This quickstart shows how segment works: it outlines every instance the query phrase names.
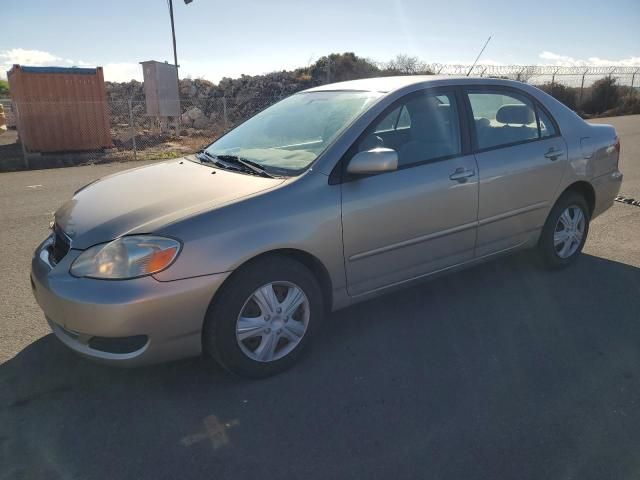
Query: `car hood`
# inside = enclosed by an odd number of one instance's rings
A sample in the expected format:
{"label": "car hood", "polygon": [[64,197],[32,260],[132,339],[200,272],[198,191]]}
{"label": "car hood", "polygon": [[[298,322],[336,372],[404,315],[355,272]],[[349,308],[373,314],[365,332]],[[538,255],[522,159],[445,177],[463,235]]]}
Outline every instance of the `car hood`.
{"label": "car hood", "polygon": [[178,220],[212,209],[277,186],[282,183],[283,179],[262,177],[213,168],[185,159],[171,161],[133,169],[105,177],[81,189],[55,213],[56,224],[71,240],[72,248],[85,249],[95,244],[105,242],[127,234],[149,233]]}

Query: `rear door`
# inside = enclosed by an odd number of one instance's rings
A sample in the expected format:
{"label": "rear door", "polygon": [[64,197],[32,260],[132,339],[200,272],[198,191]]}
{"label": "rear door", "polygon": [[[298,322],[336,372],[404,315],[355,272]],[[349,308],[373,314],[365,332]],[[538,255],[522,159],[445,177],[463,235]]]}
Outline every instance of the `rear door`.
{"label": "rear door", "polygon": [[399,158],[399,170],[375,175],[342,178],[342,211],[344,251],[349,295],[359,295],[428,274],[471,259],[475,242],[477,213],[478,181],[476,164],[468,143],[462,141],[459,108],[461,96],[452,90],[429,90],[408,95],[394,104],[373,123],[345,157],[345,165],[356,152],[382,146],[396,150]]}
{"label": "rear door", "polygon": [[533,233],[542,227],[553,202],[567,162],[567,148],[556,123],[537,101],[519,90],[505,87],[477,88],[468,87],[466,91],[471,113],[477,162],[479,171],[478,233],[476,251],[478,257],[516,247],[527,241]]}

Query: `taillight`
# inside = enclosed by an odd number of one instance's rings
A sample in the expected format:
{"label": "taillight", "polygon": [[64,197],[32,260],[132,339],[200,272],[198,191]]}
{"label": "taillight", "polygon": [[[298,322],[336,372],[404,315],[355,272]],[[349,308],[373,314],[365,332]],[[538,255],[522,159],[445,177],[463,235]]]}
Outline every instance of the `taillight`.
{"label": "taillight", "polygon": [[621,147],[620,141],[620,138],[617,136],[616,135],[615,142],[614,146],[619,155]]}

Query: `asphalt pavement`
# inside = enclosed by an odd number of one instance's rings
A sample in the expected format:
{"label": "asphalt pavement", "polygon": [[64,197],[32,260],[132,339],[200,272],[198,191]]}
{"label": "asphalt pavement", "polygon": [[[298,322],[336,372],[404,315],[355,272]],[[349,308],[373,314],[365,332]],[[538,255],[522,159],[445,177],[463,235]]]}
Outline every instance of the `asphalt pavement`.
{"label": "asphalt pavement", "polygon": [[[634,479],[640,476],[640,207],[618,204],[593,222],[584,254],[572,268],[557,272],[544,271],[526,251],[331,314],[326,320],[311,353],[294,370],[264,381],[246,381],[230,377],[205,359],[194,359],[146,368],[126,370],[97,365],[75,356],[52,336],[30,292],[29,268],[32,251],[45,236],[52,212],[78,188],[98,177],[138,165],[130,163],[0,174],[0,479],[18,478],[111,479],[263,478],[472,479]],[[615,124],[622,138],[623,195],[640,198],[640,115],[598,121]]]}

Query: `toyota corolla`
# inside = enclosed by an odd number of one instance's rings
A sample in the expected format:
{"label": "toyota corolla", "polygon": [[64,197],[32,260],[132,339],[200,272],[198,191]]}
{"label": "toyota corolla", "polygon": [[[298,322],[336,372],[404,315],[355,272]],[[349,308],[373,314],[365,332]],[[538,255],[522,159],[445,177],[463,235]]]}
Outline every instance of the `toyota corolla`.
{"label": "toyota corolla", "polygon": [[34,294],[56,336],[67,346],[86,357],[116,365],[140,365],[206,353],[231,372],[248,377],[265,377],[289,368],[307,349],[324,314],[409,284],[525,248],[536,248],[545,264],[552,268],[566,267],[576,260],[584,245],[591,220],[611,206],[621,184],[618,137],[612,126],[587,124],[568,108],[535,87],[507,80],[426,76],[377,78],[322,86],[292,95],[249,119],[197,154],[112,175],[84,187],[56,212],[51,235],[35,250],[31,277]]}

